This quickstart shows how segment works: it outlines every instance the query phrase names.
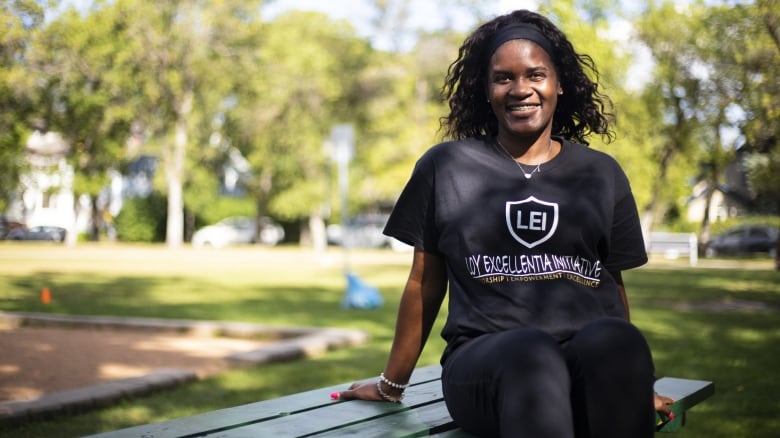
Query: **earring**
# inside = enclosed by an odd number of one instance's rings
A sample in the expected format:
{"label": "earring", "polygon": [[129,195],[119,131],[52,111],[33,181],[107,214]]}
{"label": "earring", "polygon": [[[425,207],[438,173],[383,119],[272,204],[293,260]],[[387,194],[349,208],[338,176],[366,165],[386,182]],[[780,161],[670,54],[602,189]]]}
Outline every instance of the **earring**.
{"label": "earring", "polygon": [[558,91],[558,95],[562,95],[563,94],[563,90],[561,89],[559,90]]}

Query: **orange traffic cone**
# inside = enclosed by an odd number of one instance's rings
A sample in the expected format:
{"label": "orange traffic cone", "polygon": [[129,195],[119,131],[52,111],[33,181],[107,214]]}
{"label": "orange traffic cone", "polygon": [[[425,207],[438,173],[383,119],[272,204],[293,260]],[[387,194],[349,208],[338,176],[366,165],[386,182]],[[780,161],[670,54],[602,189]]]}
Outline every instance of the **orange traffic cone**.
{"label": "orange traffic cone", "polygon": [[50,304],[51,300],[51,295],[50,291],[48,287],[44,287],[41,292],[41,296],[40,298],[42,303],[45,304]]}

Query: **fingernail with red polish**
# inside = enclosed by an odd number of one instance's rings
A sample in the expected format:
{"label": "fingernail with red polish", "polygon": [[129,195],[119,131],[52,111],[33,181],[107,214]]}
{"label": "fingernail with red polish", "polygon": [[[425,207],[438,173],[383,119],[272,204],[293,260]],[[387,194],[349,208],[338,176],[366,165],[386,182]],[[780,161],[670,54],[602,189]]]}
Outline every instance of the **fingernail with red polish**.
{"label": "fingernail with red polish", "polygon": [[338,392],[333,392],[330,394],[330,398],[333,400],[338,400],[340,397],[340,393]]}

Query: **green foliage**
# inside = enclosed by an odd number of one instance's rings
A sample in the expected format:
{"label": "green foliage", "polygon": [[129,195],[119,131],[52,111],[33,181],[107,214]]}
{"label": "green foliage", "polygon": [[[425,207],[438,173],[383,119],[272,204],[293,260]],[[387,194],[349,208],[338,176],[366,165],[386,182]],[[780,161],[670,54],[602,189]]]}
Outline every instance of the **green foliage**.
{"label": "green foliage", "polygon": [[[759,208],[763,207],[768,211],[780,211],[780,148],[776,144],[766,147],[766,152],[753,152],[748,154],[745,158],[745,167],[748,177],[749,187],[756,196],[757,202]],[[767,205],[760,205],[761,201]]]}
{"label": "green foliage", "polygon": [[43,6],[38,2],[31,0],[15,0],[0,2],[0,22],[3,26],[0,35],[0,212],[5,211],[15,194],[18,186],[20,177],[28,168],[24,160],[25,143],[30,131],[30,118],[34,108],[34,97],[27,91],[31,88],[33,78],[29,75],[28,62],[29,46],[34,34],[43,21]]}
{"label": "green foliage", "polygon": [[[244,153],[251,165],[253,177],[243,182],[257,205],[259,214],[269,214],[288,220],[305,218],[326,203],[330,161],[324,145],[333,125],[340,123],[360,124],[363,103],[357,101],[355,78],[368,62],[370,49],[366,41],[357,38],[352,27],[345,23],[335,22],[319,13],[293,11],[279,16],[264,29],[262,47],[256,63],[246,74],[246,81],[241,87],[237,106],[228,116],[236,130],[228,134],[235,145]],[[294,41],[295,50],[290,50],[290,44]]]}
{"label": "green foliage", "polygon": [[[641,39],[651,50],[656,61],[655,79],[646,93],[646,100],[664,140],[658,144],[662,171],[670,164],[686,162],[688,166],[675,182],[667,173],[660,174],[654,193],[664,192],[664,197],[656,196],[651,202],[656,209],[661,209],[663,202],[674,205],[675,199],[667,197],[668,187],[680,187],[679,182],[695,180],[710,194],[725,184],[727,165],[735,159],[735,150],[745,142],[748,151],[754,152],[747,161],[751,195],[755,200],[751,210],[775,212],[780,208],[780,185],[773,169],[778,168],[777,139],[780,135],[777,129],[777,97],[780,93],[776,79],[780,57],[780,44],[777,11],[766,1],[733,5],[707,5],[694,2],[683,7],[667,1],[652,5],[638,21]],[[741,132],[736,139],[723,135],[731,130]],[[709,218],[705,216],[702,227],[707,227]]]}
{"label": "green foliage", "polygon": [[[109,171],[121,168],[124,158],[124,146],[129,134],[135,108],[126,97],[134,91],[131,81],[121,73],[121,61],[126,55],[127,46],[119,39],[113,38],[113,34],[122,21],[107,9],[97,9],[92,14],[83,15],[71,9],[50,22],[40,33],[31,46],[30,63],[38,84],[40,96],[36,110],[49,130],[60,133],[70,146],[68,160],[75,173],[72,188],[75,196],[88,195],[93,202],[110,181]],[[94,228],[89,234],[95,236],[102,224],[96,221],[90,225]]]}
{"label": "green foliage", "polygon": [[757,207],[769,212],[780,212],[780,103],[780,83],[777,79],[780,75],[780,14],[775,0],[761,0],[731,8],[724,7],[714,8],[708,24],[717,29],[718,34],[730,36],[719,40],[720,55],[718,61],[740,87],[739,106],[747,113],[741,127],[746,144],[751,152],[746,164],[750,189],[756,198]]}
{"label": "green foliage", "polygon": [[130,198],[125,201],[122,210],[116,217],[115,224],[119,240],[126,242],[160,242],[165,240],[166,198],[156,192],[145,198]]}
{"label": "green foliage", "polygon": [[12,120],[19,114],[12,111],[5,111],[0,108],[0,211],[5,211],[16,192],[19,182],[20,176],[28,169],[28,165],[23,161],[24,153],[24,143],[29,133],[19,120]]}
{"label": "green foliage", "polygon": [[209,207],[202,210],[197,214],[197,226],[213,224],[224,218],[234,216],[241,216],[256,217],[256,207],[251,199],[245,198],[240,198],[224,196],[218,196],[210,203]]}
{"label": "green foliage", "polygon": [[711,147],[720,150],[724,145],[705,140],[705,130],[711,127],[704,113],[710,102],[704,96],[708,88],[694,67],[703,58],[697,51],[696,40],[706,38],[702,24],[702,7],[697,3],[679,9],[669,2],[663,2],[658,6],[647,11],[637,20],[639,37],[649,48],[656,62],[652,81],[642,93],[642,101],[650,115],[649,135],[651,148],[645,156],[647,163],[651,163],[650,196],[647,204],[640,206],[647,212],[646,219],[652,223],[645,225],[652,229],[654,221],[661,221],[668,209],[682,206],[681,199],[690,192],[685,184],[696,175],[699,158],[703,147]]}
{"label": "green foliage", "polygon": [[780,216],[743,216],[741,217],[735,217],[722,221],[713,224],[711,228],[711,233],[714,235],[733,227],[745,225],[765,225],[774,226],[780,229]]}
{"label": "green foliage", "polygon": [[433,144],[442,140],[439,134],[439,118],[446,113],[446,107],[439,94],[448,67],[455,57],[463,36],[448,32],[432,34],[423,34],[411,53],[401,53],[390,56],[381,53],[374,57],[370,66],[364,69],[358,79],[367,119],[360,136],[357,151],[356,164],[352,168],[355,181],[355,197],[350,214],[365,209],[391,206],[411,173],[414,164],[421,154]]}

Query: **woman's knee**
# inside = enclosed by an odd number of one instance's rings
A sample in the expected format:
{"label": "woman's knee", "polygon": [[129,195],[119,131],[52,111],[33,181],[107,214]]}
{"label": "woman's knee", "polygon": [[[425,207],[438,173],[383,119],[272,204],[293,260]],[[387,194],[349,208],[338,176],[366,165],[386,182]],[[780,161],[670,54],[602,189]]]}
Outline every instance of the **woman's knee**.
{"label": "woman's knee", "polygon": [[549,335],[539,330],[525,329],[518,329],[505,332],[504,336],[508,339],[505,343],[502,352],[502,356],[508,357],[520,361],[534,360],[546,363],[550,360],[554,360],[561,356],[561,352],[560,345]]}
{"label": "woman's knee", "polygon": [[574,337],[571,342],[585,347],[592,350],[598,350],[605,347],[612,349],[631,349],[636,348],[643,349],[647,349],[647,343],[643,335],[638,328],[626,320],[618,318],[603,318],[592,322],[581,329]]}
{"label": "woman's knee", "polygon": [[615,318],[604,318],[591,323],[579,331],[570,341],[566,347],[566,354],[570,361],[573,359],[581,365],[589,363],[599,367],[608,367],[610,362],[621,365],[617,368],[632,369],[636,371],[644,369],[652,373],[653,366],[651,353],[648,345],[640,330],[626,320]]}
{"label": "woman's knee", "polygon": [[543,385],[545,391],[555,390],[548,385],[558,386],[563,391],[567,390],[569,378],[565,359],[561,346],[548,334],[536,330],[518,329],[505,332],[500,334],[501,338],[497,344],[497,350],[498,354],[493,365],[495,376],[507,388],[525,388],[532,391],[536,386]]}
{"label": "woman's knee", "polygon": [[558,375],[567,372],[565,358],[559,344],[549,334],[533,329],[520,328],[481,336],[460,347],[447,362],[446,371],[453,378],[469,376],[469,380],[477,380],[480,376],[489,377],[491,381],[521,379],[527,381],[530,376]]}

